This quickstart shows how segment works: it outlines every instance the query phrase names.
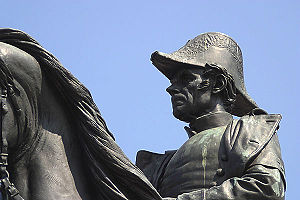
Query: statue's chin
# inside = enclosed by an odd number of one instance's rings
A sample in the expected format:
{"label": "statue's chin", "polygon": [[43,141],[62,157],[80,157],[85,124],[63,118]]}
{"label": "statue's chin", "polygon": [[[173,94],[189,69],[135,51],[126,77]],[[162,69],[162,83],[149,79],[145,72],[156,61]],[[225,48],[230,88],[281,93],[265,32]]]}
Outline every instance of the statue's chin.
{"label": "statue's chin", "polygon": [[180,110],[175,110],[174,108],[173,112],[173,116],[181,121],[183,121],[187,123],[189,123],[193,120],[192,116],[188,115]]}

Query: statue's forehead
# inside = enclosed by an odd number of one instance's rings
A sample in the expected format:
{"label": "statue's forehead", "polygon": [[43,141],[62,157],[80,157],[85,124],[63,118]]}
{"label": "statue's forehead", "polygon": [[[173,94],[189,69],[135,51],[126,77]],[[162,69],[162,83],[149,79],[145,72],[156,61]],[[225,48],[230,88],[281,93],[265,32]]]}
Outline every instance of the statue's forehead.
{"label": "statue's forehead", "polygon": [[185,78],[186,75],[200,76],[204,73],[205,69],[204,67],[200,66],[190,66],[188,67],[184,67],[181,69],[175,72],[173,79],[176,78],[176,79],[181,78]]}

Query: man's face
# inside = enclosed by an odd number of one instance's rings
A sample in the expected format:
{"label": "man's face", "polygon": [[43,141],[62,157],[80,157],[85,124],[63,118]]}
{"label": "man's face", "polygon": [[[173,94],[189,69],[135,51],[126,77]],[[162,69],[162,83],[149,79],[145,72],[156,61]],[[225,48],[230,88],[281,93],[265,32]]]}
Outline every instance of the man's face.
{"label": "man's face", "polygon": [[207,78],[203,74],[205,69],[199,68],[190,68],[188,69],[184,69],[178,72],[175,76],[171,81],[171,85],[165,90],[171,95],[171,99],[173,110],[173,115],[181,121],[190,122],[200,116],[210,111],[211,107],[211,101],[212,87],[209,83]]}

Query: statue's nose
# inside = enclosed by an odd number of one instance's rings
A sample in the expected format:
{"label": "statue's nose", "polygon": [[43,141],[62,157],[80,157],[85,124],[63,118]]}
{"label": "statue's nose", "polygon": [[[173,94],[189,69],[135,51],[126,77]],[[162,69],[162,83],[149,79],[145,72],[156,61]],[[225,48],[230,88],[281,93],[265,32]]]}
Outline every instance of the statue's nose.
{"label": "statue's nose", "polygon": [[178,88],[179,87],[177,87],[173,84],[169,86],[166,90],[171,96],[175,94],[180,92]]}

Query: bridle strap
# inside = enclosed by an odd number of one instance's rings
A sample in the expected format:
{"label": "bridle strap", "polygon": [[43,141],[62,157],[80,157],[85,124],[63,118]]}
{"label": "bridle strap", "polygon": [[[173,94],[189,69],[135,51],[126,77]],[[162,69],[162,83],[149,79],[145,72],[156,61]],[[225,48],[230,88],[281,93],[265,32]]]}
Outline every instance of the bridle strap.
{"label": "bridle strap", "polygon": [[7,171],[8,161],[8,150],[7,133],[5,133],[3,128],[4,126],[4,120],[3,120],[5,115],[8,112],[7,101],[8,94],[6,89],[1,88],[1,92],[0,119],[1,120],[0,125],[1,146],[0,150],[0,178],[1,190],[0,199],[7,200],[24,200],[20,195],[14,184],[10,182],[9,177],[9,172]]}

